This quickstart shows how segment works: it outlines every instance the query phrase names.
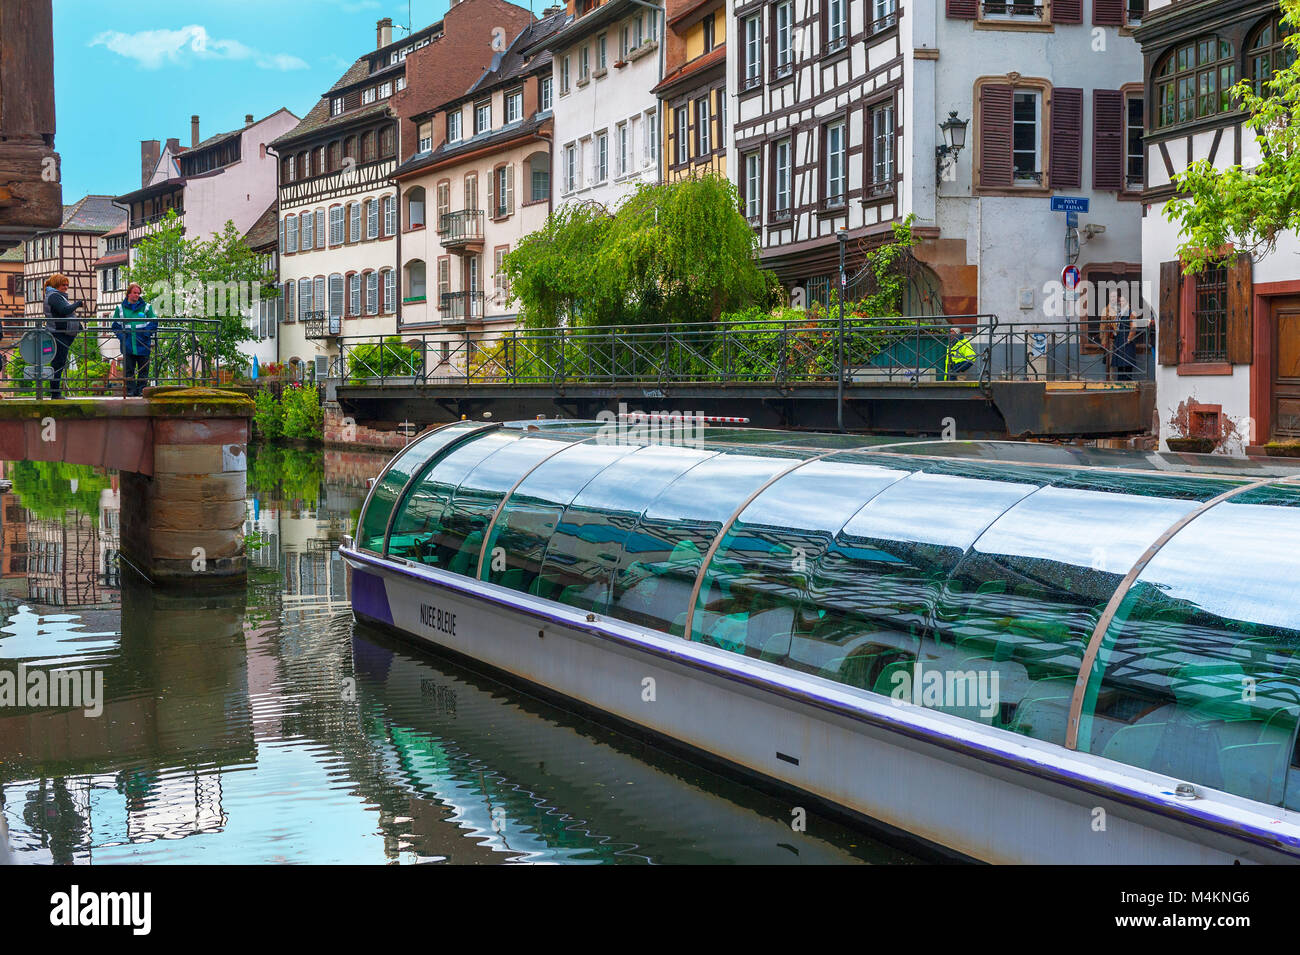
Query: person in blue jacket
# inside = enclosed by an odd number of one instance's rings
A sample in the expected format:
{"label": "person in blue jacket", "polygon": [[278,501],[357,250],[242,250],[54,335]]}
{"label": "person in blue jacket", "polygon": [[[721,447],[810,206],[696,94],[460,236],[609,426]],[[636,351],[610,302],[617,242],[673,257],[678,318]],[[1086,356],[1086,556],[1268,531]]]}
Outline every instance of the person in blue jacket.
{"label": "person in blue jacket", "polygon": [[114,310],[111,328],[121,344],[127,397],[141,396],[149,375],[149,364],[154,338],[158,325],[155,314],[150,304],[143,298],[141,286],[135,283],[130,283],[126,297]]}

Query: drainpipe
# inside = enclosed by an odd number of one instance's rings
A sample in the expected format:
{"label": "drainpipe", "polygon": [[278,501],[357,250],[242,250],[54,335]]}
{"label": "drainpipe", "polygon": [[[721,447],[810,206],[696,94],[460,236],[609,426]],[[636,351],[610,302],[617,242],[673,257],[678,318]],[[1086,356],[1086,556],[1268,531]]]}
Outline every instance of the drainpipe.
{"label": "drainpipe", "polygon": [[267,154],[275,158],[275,163],[277,184],[276,197],[277,231],[276,278],[282,299],[280,327],[276,328],[275,343],[276,364],[280,364],[283,360],[281,349],[283,326],[283,320],[286,315],[284,296],[282,273],[284,251],[280,243],[280,238],[283,233],[283,226],[280,216],[278,188],[280,184],[279,179],[281,167],[281,156],[269,143],[266,148]]}

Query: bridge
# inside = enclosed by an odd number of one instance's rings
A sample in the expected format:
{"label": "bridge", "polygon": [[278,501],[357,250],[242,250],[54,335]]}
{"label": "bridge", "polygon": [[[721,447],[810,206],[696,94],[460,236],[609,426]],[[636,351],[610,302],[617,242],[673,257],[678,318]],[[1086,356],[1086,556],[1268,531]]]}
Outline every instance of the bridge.
{"label": "bridge", "polygon": [[155,383],[140,397],[123,398],[124,380],[108,377],[110,364],[101,357],[111,337],[106,326],[91,322],[74,345],[75,364],[64,378],[66,398],[51,399],[43,363],[52,346],[40,328],[5,327],[0,356],[6,374],[0,382],[0,460],[56,461],[118,470],[121,474],[121,558],[155,585],[222,586],[241,583],[245,580],[246,454],[254,403],[245,393],[213,387],[221,379],[216,320],[164,319],[160,323],[153,356]]}
{"label": "bridge", "polygon": [[[1135,356],[1120,353],[1095,322],[1002,323],[993,315],[779,320],[622,328],[510,329],[488,343],[476,342],[464,328],[402,333],[399,337],[340,337],[328,384],[344,413],[360,421],[429,425],[464,417],[503,420],[548,416],[591,418],[625,404],[630,410],[669,410],[747,417],[754,426],[893,434],[941,434],[947,429],[962,438],[1088,438],[1128,436],[1149,431],[1154,408],[1153,355],[1143,333]],[[977,355],[968,369],[954,369],[948,359],[948,346],[964,335]]]}

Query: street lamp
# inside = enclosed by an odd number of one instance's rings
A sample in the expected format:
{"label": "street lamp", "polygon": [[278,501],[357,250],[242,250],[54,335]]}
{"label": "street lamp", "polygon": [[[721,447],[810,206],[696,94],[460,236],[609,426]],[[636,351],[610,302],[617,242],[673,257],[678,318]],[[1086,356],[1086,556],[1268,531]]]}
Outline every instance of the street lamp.
{"label": "street lamp", "polygon": [[943,135],[944,143],[936,147],[936,182],[943,182],[945,169],[955,168],[956,157],[965,145],[967,125],[969,121],[958,119],[956,110],[952,110],[946,120],[938,126]]}

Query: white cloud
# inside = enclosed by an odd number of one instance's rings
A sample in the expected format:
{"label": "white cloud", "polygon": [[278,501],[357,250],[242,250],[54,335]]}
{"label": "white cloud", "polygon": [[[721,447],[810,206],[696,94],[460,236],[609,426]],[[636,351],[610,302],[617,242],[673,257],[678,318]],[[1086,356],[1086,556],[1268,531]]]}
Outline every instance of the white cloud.
{"label": "white cloud", "polygon": [[88,45],[93,46],[101,45],[113,52],[136,61],[145,69],[157,69],[166,64],[185,64],[193,60],[223,59],[228,60],[249,60],[262,69],[282,71],[307,68],[308,64],[299,57],[287,54],[265,54],[236,40],[211,38],[204,26],[189,25],[176,30],[167,29],[145,30],[130,34],[114,31],[105,31],[96,36]]}

